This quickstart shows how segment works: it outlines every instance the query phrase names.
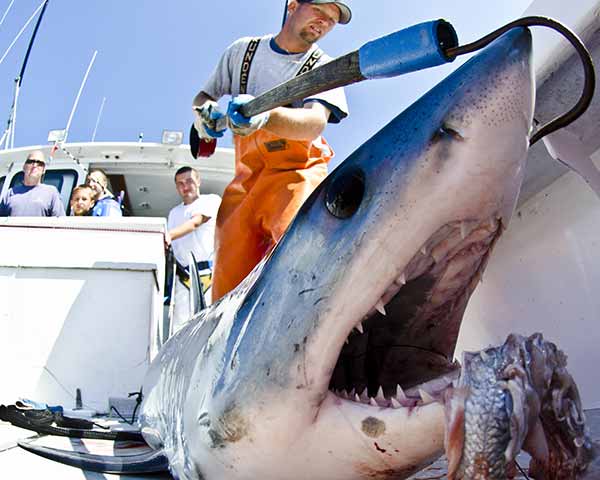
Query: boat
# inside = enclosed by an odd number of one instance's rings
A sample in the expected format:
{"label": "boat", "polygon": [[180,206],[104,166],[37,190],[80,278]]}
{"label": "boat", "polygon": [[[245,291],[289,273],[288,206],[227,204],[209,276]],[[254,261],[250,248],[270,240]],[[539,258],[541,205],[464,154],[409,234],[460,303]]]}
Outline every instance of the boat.
{"label": "boat", "polygon": [[[179,201],[172,182],[175,169],[186,164],[200,169],[203,193],[220,193],[233,175],[233,151],[219,148],[212,158],[192,160],[187,145],[91,142],[64,144],[49,164],[46,181],[57,186],[66,205],[73,186],[82,183],[87,170],[98,167],[107,172],[114,192],[124,191],[124,209],[131,215],[122,219],[59,218],[55,219],[0,219],[0,235],[6,248],[0,254],[0,321],[3,327],[0,354],[4,380],[0,395],[0,403],[12,403],[21,396],[64,406],[72,416],[114,415],[114,409],[132,414],[136,402],[127,395],[138,391],[147,366],[173,329],[169,311],[163,305],[166,262],[163,248],[167,211]],[[600,297],[593,288],[600,283],[600,196],[576,174],[551,157],[557,152],[583,156],[600,168],[599,101],[595,97],[588,112],[568,128],[535,145],[529,153],[524,182],[512,222],[496,247],[481,284],[471,299],[463,323],[456,354],[502,343],[510,331],[528,335],[538,330],[567,353],[569,370],[578,382],[583,402],[593,423],[593,438],[600,439],[600,388],[594,366],[600,363]],[[554,34],[535,30],[534,39],[537,85],[536,119],[542,124],[566,110],[578,99],[581,81],[580,66],[570,46]],[[600,19],[596,13],[600,2],[583,0],[572,1],[567,9],[560,1],[534,1],[524,14],[552,16],[575,29],[589,47],[596,63],[600,62]],[[55,476],[63,478],[88,478],[86,473],[29,455],[15,448],[16,440],[33,434],[0,423],[0,464],[3,471],[15,472],[27,465],[28,478]],[[38,148],[50,154],[51,145],[12,149],[0,152],[0,184],[5,189],[18,179],[27,152]],[[118,420],[109,416],[105,421],[117,424]]]}

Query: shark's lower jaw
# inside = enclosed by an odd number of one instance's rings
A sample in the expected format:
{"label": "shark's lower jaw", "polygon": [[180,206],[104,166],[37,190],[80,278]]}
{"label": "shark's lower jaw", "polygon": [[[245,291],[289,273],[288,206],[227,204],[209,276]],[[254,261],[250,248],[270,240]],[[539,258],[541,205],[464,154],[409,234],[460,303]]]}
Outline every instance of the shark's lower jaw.
{"label": "shark's lower jaw", "polygon": [[459,221],[448,224],[439,229],[413,257],[400,276],[390,285],[370,312],[355,325],[340,353],[328,389],[340,398],[380,408],[412,408],[442,400],[442,394],[457,379],[459,366],[452,358],[463,316],[469,297],[480,280],[492,247],[502,231],[501,221],[494,215],[483,221]]}

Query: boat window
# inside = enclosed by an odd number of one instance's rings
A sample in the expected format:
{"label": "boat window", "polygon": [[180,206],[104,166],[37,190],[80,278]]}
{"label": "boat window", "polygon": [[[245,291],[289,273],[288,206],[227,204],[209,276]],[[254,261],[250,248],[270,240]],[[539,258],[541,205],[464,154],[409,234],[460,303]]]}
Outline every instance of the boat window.
{"label": "boat window", "polygon": [[[44,176],[43,183],[55,186],[59,192],[61,199],[66,211],[69,211],[69,202],[71,193],[76,183],[78,176],[77,171],[69,169],[63,170],[47,170]],[[11,188],[23,184],[23,172],[21,171],[14,176],[11,181]]]}

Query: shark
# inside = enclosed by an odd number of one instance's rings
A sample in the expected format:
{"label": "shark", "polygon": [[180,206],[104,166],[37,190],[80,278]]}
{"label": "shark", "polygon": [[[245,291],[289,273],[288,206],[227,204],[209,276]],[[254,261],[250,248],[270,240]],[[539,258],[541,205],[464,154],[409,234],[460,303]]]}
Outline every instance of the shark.
{"label": "shark", "polygon": [[514,28],[469,60],[390,122],[338,166],[311,195],[271,254],[231,293],[197,314],[161,348],[146,377],[140,419],[141,434],[153,451],[143,458],[113,461],[87,454],[66,454],[28,445],[33,452],[88,469],[128,473],[168,469],[175,478],[185,480],[402,479],[410,476],[443,455],[446,428],[444,398],[461,373],[454,355],[462,318],[469,299],[480,280],[494,246],[509,223],[521,185],[532,126],[535,92],[531,60],[531,34],[527,28]]}

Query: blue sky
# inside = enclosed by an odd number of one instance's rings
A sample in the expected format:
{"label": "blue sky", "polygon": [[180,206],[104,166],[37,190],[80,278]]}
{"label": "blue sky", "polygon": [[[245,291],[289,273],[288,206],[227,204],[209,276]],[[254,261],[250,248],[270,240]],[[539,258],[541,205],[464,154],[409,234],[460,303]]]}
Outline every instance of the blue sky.
{"label": "blue sky", "polygon": [[[226,46],[237,37],[276,32],[280,26],[284,0],[222,0],[215,2],[191,0],[51,0],[49,4],[27,67],[19,102],[15,146],[45,144],[48,130],[64,128],[80,84],[94,50],[98,50],[97,58],[82,96],[69,135],[69,142],[90,141],[102,100],[106,96],[106,102],[96,137],[96,141],[137,141],[140,132],[144,132],[144,141],[159,141],[163,129],[184,130],[186,141],[191,119],[191,100],[211,71]],[[369,40],[411,25],[443,17],[455,26],[461,43],[470,42],[520,15],[529,4],[529,0],[506,0],[502,2],[421,0],[416,2],[401,0],[353,0],[354,18],[349,25],[336,27],[319,45],[333,57],[356,49]],[[345,88],[352,115],[338,125],[328,125],[325,135],[337,153],[336,163],[342,160],[375,132],[455,68],[458,62],[393,79],[368,81]],[[19,71],[33,27],[33,22],[0,66],[0,127],[3,132],[12,101],[15,77]],[[0,55],[4,52],[41,0],[16,0],[0,28]],[[0,0],[0,15],[7,9],[10,0]],[[229,146],[231,139],[227,138],[218,145]]]}

